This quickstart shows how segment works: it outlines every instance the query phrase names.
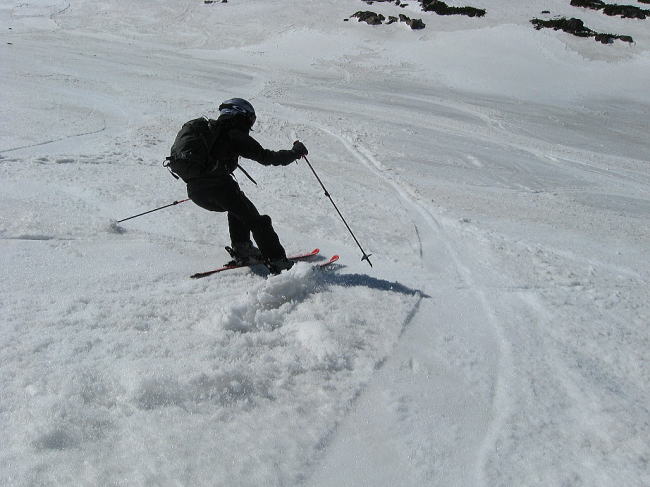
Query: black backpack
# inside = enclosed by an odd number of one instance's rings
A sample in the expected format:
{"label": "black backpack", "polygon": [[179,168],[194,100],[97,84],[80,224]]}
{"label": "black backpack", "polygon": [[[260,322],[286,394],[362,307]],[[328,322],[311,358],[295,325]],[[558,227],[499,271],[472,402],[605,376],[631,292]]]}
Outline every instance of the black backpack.
{"label": "black backpack", "polygon": [[171,149],[171,154],[163,163],[177,180],[180,177],[184,182],[210,174],[217,169],[218,161],[210,161],[210,155],[219,137],[221,130],[220,124],[215,120],[204,118],[198,118],[185,123],[178,133]]}

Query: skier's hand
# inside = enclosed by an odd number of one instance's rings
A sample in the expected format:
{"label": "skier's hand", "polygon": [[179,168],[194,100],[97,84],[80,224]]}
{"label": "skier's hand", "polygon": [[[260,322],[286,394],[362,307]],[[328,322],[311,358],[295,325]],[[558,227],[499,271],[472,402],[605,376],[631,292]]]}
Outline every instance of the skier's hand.
{"label": "skier's hand", "polygon": [[298,159],[308,154],[308,150],[307,149],[303,143],[299,141],[294,141],[292,150]]}

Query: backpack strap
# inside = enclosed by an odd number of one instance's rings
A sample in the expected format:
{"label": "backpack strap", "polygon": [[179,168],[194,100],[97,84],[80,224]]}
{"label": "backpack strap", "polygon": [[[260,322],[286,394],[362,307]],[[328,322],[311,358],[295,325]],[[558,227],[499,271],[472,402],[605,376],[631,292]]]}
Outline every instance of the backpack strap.
{"label": "backpack strap", "polygon": [[210,153],[214,147],[215,144],[221,135],[222,129],[222,124],[216,120],[208,119],[207,122],[207,127],[210,133],[210,140],[205,142],[208,149],[208,153]]}
{"label": "backpack strap", "polygon": [[171,175],[176,179],[180,179],[180,177],[175,173],[172,170],[169,166],[172,161],[173,161],[173,157],[169,156],[167,157],[166,157],[162,164],[164,166],[163,167],[167,168]]}
{"label": "backpack strap", "polygon": [[[212,119],[208,119],[204,117],[206,119],[207,123],[208,136],[203,138],[203,140],[206,146],[207,150],[208,157],[209,157],[217,142],[222,134],[223,124],[217,120]],[[217,167],[219,162],[218,160],[213,169]]]}
{"label": "backpack strap", "polygon": [[[211,128],[216,126],[216,136],[214,136],[212,145],[208,146],[209,152],[207,153],[211,153],[213,147],[216,142],[221,134],[225,122],[217,120],[208,120],[208,127],[211,131],[215,129]],[[255,180],[245,169],[240,166],[242,165],[237,164],[236,168],[240,169],[248,179],[256,185],[259,185]]]}

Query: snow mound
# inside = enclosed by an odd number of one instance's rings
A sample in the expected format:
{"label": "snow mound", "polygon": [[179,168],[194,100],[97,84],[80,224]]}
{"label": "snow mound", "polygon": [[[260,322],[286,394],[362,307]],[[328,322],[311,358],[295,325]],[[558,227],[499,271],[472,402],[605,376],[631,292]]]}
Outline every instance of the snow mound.
{"label": "snow mound", "polygon": [[272,277],[253,287],[241,301],[233,306],[225,315],[223,325],[226,330],[247,331],[254,329],[274,329],[281,325],[285,317],[301,302],[317,289],[318,285],[315,279],[312,267],[305,263],[297,263],[292,269],[277,276]]}

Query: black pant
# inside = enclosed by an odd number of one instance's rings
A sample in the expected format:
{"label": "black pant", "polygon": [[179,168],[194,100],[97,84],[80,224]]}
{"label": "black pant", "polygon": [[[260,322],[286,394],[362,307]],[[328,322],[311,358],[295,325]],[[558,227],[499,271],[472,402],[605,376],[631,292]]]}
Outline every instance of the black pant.
{"label": "black pant", "polygon": [[273,228],[271,218],[267,215],[260,215],[257,209],[241,190],[235,180],[229,176],[208,181],[204,180],[197,184],[188,184],[188,196],[195,204],[209,211],[227,212],[231,244],[248,242],[252,233],[254,239],[263,256],[270,259],[284,258],[286,255],[277,235]]}

